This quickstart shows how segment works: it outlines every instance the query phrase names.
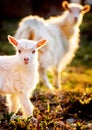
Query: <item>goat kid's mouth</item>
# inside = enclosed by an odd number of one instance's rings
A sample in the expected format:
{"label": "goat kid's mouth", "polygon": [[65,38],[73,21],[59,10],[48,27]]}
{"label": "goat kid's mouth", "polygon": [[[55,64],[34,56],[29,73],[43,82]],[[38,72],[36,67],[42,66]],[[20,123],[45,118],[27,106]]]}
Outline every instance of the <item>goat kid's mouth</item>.
{"label": "goat kid's mouth", "polygon": [[30,63],[28,61],[24,61],[25,65],[26,64]]}
{"label": "goat kid's mouth", "polygon": [[76,17],[74,20],[75,25],[78,21],[78,19]]}

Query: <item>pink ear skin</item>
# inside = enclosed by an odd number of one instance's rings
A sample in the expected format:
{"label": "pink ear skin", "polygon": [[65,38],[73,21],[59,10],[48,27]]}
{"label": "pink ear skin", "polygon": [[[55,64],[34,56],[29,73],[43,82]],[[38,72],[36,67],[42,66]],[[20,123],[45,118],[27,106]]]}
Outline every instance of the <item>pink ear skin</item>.
{"label": "pink ear skin", "polygon": [[39,48],[45,45],[46,45],[47,40],[45,39],[43,39],[37,42],[37,48]]}
{"label": "pink ear skin", "polygon": [[12,45],[17,46],[18,44],[17,40],[13,37],[9,35],[8,36],[8,40]]}

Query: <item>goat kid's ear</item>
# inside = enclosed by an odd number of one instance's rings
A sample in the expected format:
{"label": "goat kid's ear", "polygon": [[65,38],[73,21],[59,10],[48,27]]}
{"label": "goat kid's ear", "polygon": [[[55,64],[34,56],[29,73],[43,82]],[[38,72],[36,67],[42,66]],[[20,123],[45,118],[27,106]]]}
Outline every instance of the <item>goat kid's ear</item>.
{"label": "goat kid's ear", "polygon": [[8,36],[8,40],[12,45],[17,46],[18,44],[17,40],[13,37],[9,35]]}
{"label": "goat kid's ear", "polygon": [[70,10],[69,5],[68,7],[69,3],[67,1],[63,1],[62,6],[65,10]]}
{"label": "goat kid's ear", "polygon": [[44,46],[45,44],[46,46],[47,40],[45,39],[43,39],[37,42],[37,47],[38,49]]}
{"label": "goat kid's ear", "polygon": [[90,5],[85,5],[81,11],[83,14],[84,14],[90,11],[91,8]]}

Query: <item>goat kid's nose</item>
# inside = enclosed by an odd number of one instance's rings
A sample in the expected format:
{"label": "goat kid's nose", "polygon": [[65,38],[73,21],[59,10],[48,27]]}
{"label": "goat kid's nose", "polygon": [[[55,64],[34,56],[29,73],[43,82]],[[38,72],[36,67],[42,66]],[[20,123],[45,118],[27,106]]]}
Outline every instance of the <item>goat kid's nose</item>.
{"label": "goat kid's nose", "polygon": [[25,57],[27,58],[24,58],[24,61],[27,62],[29,61],[29,58]]}

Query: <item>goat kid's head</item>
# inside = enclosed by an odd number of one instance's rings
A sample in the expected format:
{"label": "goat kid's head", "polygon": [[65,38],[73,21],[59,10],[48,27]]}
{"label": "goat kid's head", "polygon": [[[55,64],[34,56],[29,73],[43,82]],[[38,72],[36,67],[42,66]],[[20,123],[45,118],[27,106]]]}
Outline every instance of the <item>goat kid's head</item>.
{"label": "goat kid's head", "polygon": [[47,40],[45,39],[43,39],[37,42],[32,40],[28,40],[24,39],[18,40],[13,37],[9,35],[8,34],[8,39],[11,44],[16,48],[17,53],[16,54],[18,57],[19,62],[23,64],[24,63],[25,64],[34,63],[35,60],[37,55],[36,51],[45,45],[46,45]]}
{"label": "goat kid's head", "polygon": [[88,11],[89,13],[90,7],[91,6],[87,5],[83,6],[79,4],[75,3],[69,3],[66,1],[65,0],[62,4],[63,8],[68,11],[69,11],[69,18],[70,22],[73,22],[73,24],[79,24],[80,25],[82,21],[83,17],[83,14],[87,13]]}

